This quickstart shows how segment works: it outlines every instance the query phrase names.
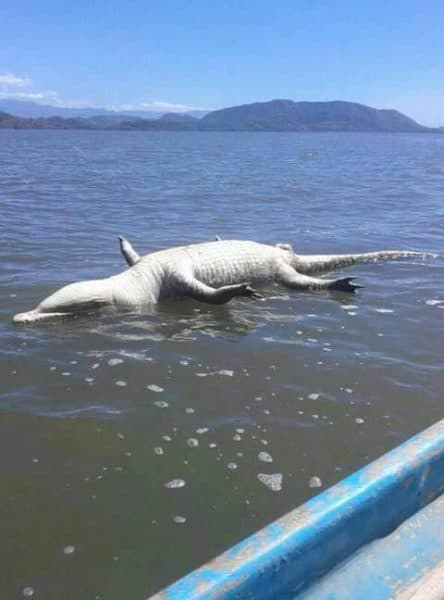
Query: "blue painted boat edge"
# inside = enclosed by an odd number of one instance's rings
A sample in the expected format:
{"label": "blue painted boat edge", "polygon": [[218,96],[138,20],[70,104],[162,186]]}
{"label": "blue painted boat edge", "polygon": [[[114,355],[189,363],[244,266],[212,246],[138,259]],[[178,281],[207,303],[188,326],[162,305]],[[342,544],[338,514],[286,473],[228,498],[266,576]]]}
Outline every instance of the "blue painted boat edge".
{"label": "blue painted boat edge", "polygon": [[[415,594],[422,588],[424,594],[423,599],[432,600],[434,589],[440,592],[439,599],[444,598],[444,494],[433,501],[399,525],[394,531],[383,538],[379,538],[360,548],[350,557],[314,582],[303,592],[297,595],[297,600],[355,600],[360,598],[383,600],[419,600]],[[435,575],[441,571],[441,580]]]}
{"label": "blue painted boat edge", "polygon": [[233,547],[153,597],[157,600],[200,599],[222,598],[227,600],[237,598],[290,598],[296,595],[366,544],[391,532],[407,519],[444,492],[444,419],[396,448]]}

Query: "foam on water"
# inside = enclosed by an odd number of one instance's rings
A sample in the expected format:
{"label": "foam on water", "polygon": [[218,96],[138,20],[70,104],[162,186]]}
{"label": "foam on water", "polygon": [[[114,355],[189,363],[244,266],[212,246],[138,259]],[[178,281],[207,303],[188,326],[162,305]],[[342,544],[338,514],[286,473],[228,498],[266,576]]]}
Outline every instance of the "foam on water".
{"label": "foam on water", "polygon": [[186,483],[183,479],[178,478],[169,481],[164,484],[165,487],[169,489],[178,489],[183,487],[187,484]]}
{"label": "foam on water", "polygon": [[318,488],[322,486],[322,482],[319,476],[312,476],[309,481],[309,487],[312,488]]}
{"label": "foam on water", "polygon": [[261,451],[258,455],[258,459],[263,462],[268,463],[274,462],[273,461],[272,456],[268,453],[264,451]]}
{"label": "foam on water", "polygon": [[159,393],[163,392],[164,390],[165,389],[155,384],[149,384],[151,385],[147,385],[146,388],[147,389],[154,392]]}
{"label": "foam on water", "polygon": [[280,492],[282,489],[283,474],[279,473],[271,474],[267,474],[259,473],[257,476],[258,480],[262,483],[268,488],[272,491],[276,492]]}

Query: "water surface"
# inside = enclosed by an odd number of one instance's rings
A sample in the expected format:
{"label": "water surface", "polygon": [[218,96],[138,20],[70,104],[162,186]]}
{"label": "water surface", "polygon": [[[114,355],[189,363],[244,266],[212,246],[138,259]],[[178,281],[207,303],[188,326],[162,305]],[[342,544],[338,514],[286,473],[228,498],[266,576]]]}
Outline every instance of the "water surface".
{"label": "water surface", "polygon": [[[360,265],[342,272],[358,276],[365,288],[355,295],[292,293],[277,288],[262,302],[236,301],[219,308],[188,301],[169,303],[143,315],[111,315],[26,327],[11,326],[12,314],[29,309],[56,288],[74,280],[106,276],[124,268],[116,235],[126,235],[140,254],[168,246],[213,239],[215,235],[266,242],[289,242],[302,253],[346,252],[398,248],[444,252],[444,136],[429,134],[328,134],[4,131],[0,131],[0,198],[2,215],[0,303],[0,422],[2,511],[1,520],[2,598],[20,598],[27,587],[44,600],[145,598],[155,591],[443,416],[442,329],[444,259]],[[270,490],[263,475],[282,475],[281,491]]]}

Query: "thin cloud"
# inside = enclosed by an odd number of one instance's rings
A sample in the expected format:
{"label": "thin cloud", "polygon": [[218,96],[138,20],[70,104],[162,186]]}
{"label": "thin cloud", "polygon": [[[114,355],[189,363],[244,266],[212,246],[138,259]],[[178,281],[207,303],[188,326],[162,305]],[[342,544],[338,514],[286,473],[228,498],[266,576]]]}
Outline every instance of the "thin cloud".
{"label": "thin cloud", "polygon": [[96,104],[83,101],[65,101],[61,99],[56,91],[31,92],[24,92],[8,89],[3,86],[0,78],[0,99],[8,99],[34,102],[44,105],[49,105],[60,108],[93,108],[99,110],[106,110],[116,112],[138,112],[142,111],[164,113],[171,112],[178,113],[182,113],[190,111],[209,111],[209,108],[178,103],[173,103],[161,101],[144,102],[138,103],[110,104]]}
{"label": "thin cloud", "polygon": [[33,102],[42,105],[60,108],[102,108],[91,105],[84,102],[66,102],[60,99],[58,92],[52,90],[40,92],[36,91],[35,92],[1,91],[0,89],[0,99],[4,99],[13,100]]}
{"label": "thin cloud", "polygon": [[7,73],[0,74],[0,90],[7,90],[13,88],[20,88],[27,87],[32,85],[32,79],[25,77],[21,77],[9,72]]}
{"label": "thin cloud", "polygon": [[[11,72],[0,73],[0,98],[5,99],[27,101],[33,102],[44,105],[49,105],[60,108],[93,108],[99,110],[107,110],[116,112],[133,111],[149,111],[163,113],[169,112],[180,113],[191,111],[209,111],[209,108],[184,104],[161,101],[152,101],[136,103],[126,103],[109,105],[105,104],[100,105],[86,102],[72,101],[66,101],[61,99],[56,91],[40,91],[36,90],[32,79],[28,77],[23,77]],[[26,91],[20,91],[29,86],[34,87],[34,90]]]}
{"label": "thin cloud", "polygon": [[55,105],[59,102],[57,93],[53,91],[48,91],[46,92],[13,92],[0,93],[0,98],[7,99],[12,99],[37,102],[43,104],[50,104]]}
{"label": "thin cloud", "polygon": [[205,111],[212,110],[206,107],[193,106],[177,103],[173,103],[161,101],[153,101],[149,102],[145,102],[134,104],[126,104],[108,105],[104,108],[117,112],[134,111],[144,111],[167,112],[174,112],[181,113],[191,111],[199,111],[197,110]]}

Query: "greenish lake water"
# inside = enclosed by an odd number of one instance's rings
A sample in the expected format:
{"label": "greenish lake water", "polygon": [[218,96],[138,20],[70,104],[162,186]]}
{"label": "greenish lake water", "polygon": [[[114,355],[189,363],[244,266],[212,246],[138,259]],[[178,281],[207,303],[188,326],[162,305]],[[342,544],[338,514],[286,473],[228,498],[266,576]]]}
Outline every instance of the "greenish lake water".
{"label": "greenish lake water", "polygon": [[[2,214],[0,302],[0,373],[1,599],[32,597],[46,600],[143,599],[443,416],[444,136],[420,134],[145,133],[139,132],[9,131],[0,131],[0,202]],[[74,280],[106,276],[124,268],[116,235],[127,236],[140,254],[166,247],[221,237],[292,243],[296,251],[307,253],[348,252],[395,248],[435,251],[442,255],[436,260],[360,265],[343,272],[357,276],[365,288],[355,295],[291,293],[277,288],[260,303],[238,300],[219,308],[188,301],[172,302],[144,314],[75,319],[36,327],[13,327],[12,314],[27,310],[58,287]],[[282,475],[281,491],[270,490],[263,475]],[[321,488],[309,487],[311,477],[321,478]]]}

